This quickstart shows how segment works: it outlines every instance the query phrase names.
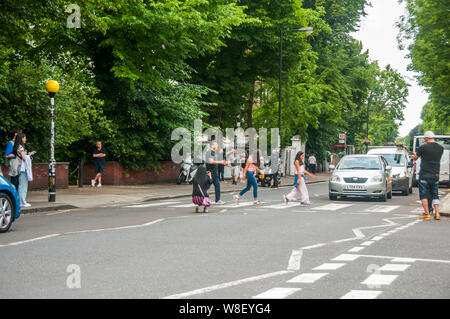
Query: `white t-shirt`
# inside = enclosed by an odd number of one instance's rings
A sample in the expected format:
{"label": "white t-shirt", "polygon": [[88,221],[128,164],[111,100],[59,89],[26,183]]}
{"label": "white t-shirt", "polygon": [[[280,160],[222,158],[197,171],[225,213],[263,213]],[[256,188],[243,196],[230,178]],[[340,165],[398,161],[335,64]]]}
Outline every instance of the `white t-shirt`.
{"label": "white t-shirt", "polygon": [[309,162],[309,164],[316,164],[316,158],[314,156],[310,156],[308,160]]}

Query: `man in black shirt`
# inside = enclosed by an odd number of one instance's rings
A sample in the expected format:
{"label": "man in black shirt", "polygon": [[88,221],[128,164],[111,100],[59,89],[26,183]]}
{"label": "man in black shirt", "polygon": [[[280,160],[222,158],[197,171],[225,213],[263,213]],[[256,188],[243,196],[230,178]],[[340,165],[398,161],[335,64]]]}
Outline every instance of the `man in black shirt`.
{"label": "man in black shirt", "polygon": [[435,142],[433,131],[427,131],[424,135],[426,144],[420,146],[414,156],[414,160],[417,160],[420,156],[421,161],[418,184],[419,184],[419,194],[425,213],[420,217],[423,219],[431,219],[429,212],[429,197],[432,201],[435,212],[434,218],[438,220],[440,219],[439,208],[439,195],[438,191],[440,167],[440,161],[444,150],[442,146]]}
{"label": "man in black shirt", "polygon": [[218,146],[217,142],[215,141],[214,140],[211,144],[211,149],[207,152],[206,157],[206,170],[210,172],[211,172],[212,178],[214,184],[215,192],[215,203],[223,206],[224,202],[220,200],[220,182],[218,172],[218,164],[226,164],[225,160],[218,161],[216,153]]}
{"label": "man in black shirt", "polygon": [[95,178],[91,181],[91,186],[92,184],[93,188],[98,180],[98,187],[102,186],[101,180],[104,172],[104,167],[106,162],[105,158],[107,154],[106,150],[102,145],[101,141],[97,141],[96,144],[96,148],[93,149],[92,153],[93,153],[95,168],[95,174],[96,174]]}

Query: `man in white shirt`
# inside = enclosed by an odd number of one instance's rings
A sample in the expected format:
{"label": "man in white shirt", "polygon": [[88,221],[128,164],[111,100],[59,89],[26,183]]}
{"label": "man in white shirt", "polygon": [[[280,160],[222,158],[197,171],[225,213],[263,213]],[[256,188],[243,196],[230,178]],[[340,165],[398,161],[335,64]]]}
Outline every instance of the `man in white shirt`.
{"label": "man in white shirt", "polygon": [[309,169],[310,173],[314,174],[316,173],[316,169],[317,161],[313,153],[309,156],[308,160],[309,164]]}

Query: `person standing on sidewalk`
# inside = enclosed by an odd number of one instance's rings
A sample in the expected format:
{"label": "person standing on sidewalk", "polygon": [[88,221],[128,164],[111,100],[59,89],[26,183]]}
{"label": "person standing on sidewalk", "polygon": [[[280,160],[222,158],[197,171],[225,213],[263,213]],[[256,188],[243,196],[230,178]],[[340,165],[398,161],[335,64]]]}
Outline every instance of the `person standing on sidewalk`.
{"label": "person standing on sidewalk", "polygon": [[309,164],[309,171],[313,174],[314,174],[316,173],[316,169],[317,161],[313,153],[309,156],[308,160]]}
{"label": "person standing on sidewalk", "polygon": [[15,129],[15,130],[11,132],[12,140],[8,142],[6,147],[5,154],[6,164],[6,168],[8,168],[8,174],[10,177],[11,182],[16,189],[17,190],[18,190],[19,184],[19,180],[18,161],[15,154],[13,150],[15,139],[18,133],[22,133],[22,129]]}
{"label": "person standing on sidewalk", "polygon": [[414,155],[414,161],[421,157],[421,162],[418,182],[419,190],[419,195],[425,213],[421,217],[421,219],[431,219],[429,209],[429,198],[431,198],[434,209],[434,217],[436,220],[440,220],[439,207],[440,202],[439,199],[439,194],[438,190],[439,184],[440,162],[444,149],[442,146],[435,142],[435,136],[432,131],[428,131],[424,134],[425,140],[425,144],[419,147]]}
{"label": "person standing on sidewalk", "polygon": [[270,166],[272,170],[273,186],[272,184],[271,188],[278,188],[279,180],[278,181],[279,167],[279,151],[278,149],[274,149],[270,157]]}
{"label": "person standing on sidewalk", "polygon": [[309,194],[306,186],[305,179],[305,174],[313,178],[316,176],[305,170],[305,165],[303,161],[304,159],[304,153],[300,150],[296,155],[294,162],[294,165],[296,169],[297,173],[294,178],[294,187],[291,192],[287,195],[283,195],[283,199],[286,204],[290,201],[294,200],[295,196],[299,193],[301,194],[301,205],[309,205],[310,203],[309,198]]}
{"label": "person standing on sidewalk", "polygon": [[[219,179],[220,181],[224,181],[224,170],[225,164],[218,164],[218,171]],[[223,149],[221,149],[217,152],[219,153],[219,158],[223,158],[226,162],[226,157]]]}
{"label": "person standing on sidewalk", "polygon": [[237,205],[239,202],[239,198],[243,195],[253,187],[253,192],[254,204],[256,205],[260,203],[258,200],[258,188],[256,179],[255,175],[257,170],[260,174],[264,175],[264,171],[260,170],[260,158],[261,158],[259,149],[251,154],[248,158],[244,169],[243,178],[244,180],[247,179],[247,185],[238,195],[234,195],[233,197]]}
{"label": "person standing on sidewalk", "polygon": [[26,135],[23,133],[18,133],[15,139],[13,149],[13,153],[16,154],[16,158],[18,161],[19,183],[18,190],[20,202],[21,207],[29,207],[31,206],[26,200],[28,188],[28,182],[32,180],[31,165],[31,161],[30,156],[32,156],[36,153],[35,151],[28,153],[25,147],[26,139]]}
{"label": "person standing on sidewalk", "polygon": [[218,172],[218,165],[221,164],[226,164],[225,160],[218,161],[217,158],[216,151],[217,153],[218,144],[215,140],[211,142],[210,150],[207,152],[206,157],[206,170],[210,172],[211,172],[212,180],[214,185],[215,191],[215,203],[219,205],[221,205],[226,204],[219,198],[221,198],[220,193],[220,182]]}
{"label": "person standing on sidewalk", "polygon": [[102,186],[102,176],[104,173],[104,167],[106,162],[105,157],[107,156],[107,152],[105,148],[102,146],[102,142],[97,140],[96,144],[96,148],[93,149],[92,153],[93,153],[95,168],[95,174],[96,174],[95,178],[91,180],[91,184],[94,188],[96,185],[97,180],[98,182],[97,188]]}
{"label": "person standing on sidewalk", "polygon": [[196,207],[195,212],[198,213],[199,207],[203,206],[203,213],[208,213],[208,208],[210,204],[209,198],[205,202],[205,197],[209,197],[207,191],[212,183],[212,177],[211,172],[207,172],[205,166],[200,165],[193,179],[193,187],[192,200]]}

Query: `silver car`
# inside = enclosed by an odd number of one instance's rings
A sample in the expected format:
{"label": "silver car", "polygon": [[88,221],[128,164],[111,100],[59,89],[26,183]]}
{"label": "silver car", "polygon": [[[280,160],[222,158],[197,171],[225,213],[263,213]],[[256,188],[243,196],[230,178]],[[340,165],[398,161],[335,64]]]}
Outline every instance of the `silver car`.
{"label": "silver car", "polygon": [[388,164],[386,160],[383,156],[375,155],[347,155],[342,158],[336,167],[330,164],[330,169],[334,170],[330,178],[329,185],[329,196],[330,200],[336,200],[339,195],[342,199],[348,196],[354,196],[372,198],[377,198],[384,202],[392,197],[392,177],[391,173],[392,169]]}

